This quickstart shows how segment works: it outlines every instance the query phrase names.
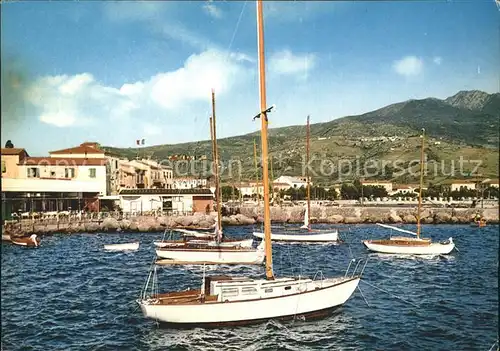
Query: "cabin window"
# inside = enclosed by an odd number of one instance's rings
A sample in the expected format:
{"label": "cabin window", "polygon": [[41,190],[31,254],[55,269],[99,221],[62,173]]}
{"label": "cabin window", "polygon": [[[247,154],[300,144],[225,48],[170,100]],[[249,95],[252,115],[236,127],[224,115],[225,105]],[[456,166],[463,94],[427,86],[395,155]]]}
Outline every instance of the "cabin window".
{"label": "cabin window", "polygon": [[291,286],[287,286],[283,289],[287,290],[291,290]]}
{"label": "cabin window", "polygon": [[90,168],[89,171],[89,178],[96,178],[96,168]]}
{"label": "cabin window", "polygon": [[272,293],[273,291],[273,289],[271,288],[267,288],[263,291],[265,291],[265,293]]}
{"label": "cabin window", "polygon": [[65,168],[65,178],[74,178],[75,176],[75,169],[73,168]]}
{"label": "cabin window", "polygon": [[225,288],[223,289],[222,290],[222,294],[225,298],[226,297],[238,296],[239,292],[239,289],[237,288]]}
{"label": "cabin window", "polygon": [[244,287],[241,289],[242,295],[252,295],[257,294],[257,289],[253,287]]}
{"label": "cabin window", "polygon": [[40,172],[39,168],[35,167],[31,167],[27,169],[27,177],[30,178],[39,178],[40,176]]}
{"label": "cabin window", "polygon": [[2,173],[6,173],[6,163],[3,159],[1,162],[1,165]]}

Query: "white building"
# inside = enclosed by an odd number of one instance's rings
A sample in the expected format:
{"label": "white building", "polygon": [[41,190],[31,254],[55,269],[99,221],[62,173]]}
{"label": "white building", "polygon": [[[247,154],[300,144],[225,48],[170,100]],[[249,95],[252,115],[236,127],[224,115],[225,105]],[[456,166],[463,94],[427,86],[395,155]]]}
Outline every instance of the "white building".
{"label": "white building", "polygon": [[201,189],[127,189],[121,190],[119,194],[120,202],[120,206],[123,212],[132,213],[142,213],[152,211],[158,211],[178,213],[183,213],[204,212],[213,210],[213,193],[208,189]]}
{"label": "white building", "polygon": [[8,208],[5,212],[6,216],[14,212],[77,210],[99,210],[99,195],[106,195],[107,180],[106,171],[107,159],[94,156],[87,158],[81,157],[77,154],[71,154],[78,157],[64,157],[60,155],[53,157],[30,157],[24,149],[8,149],[1,149],[2,157],[2,204]]}
{"label": "white building", "polygon": [[49,152],[50,158],[68,158],[91,159],[105,159],[106,173],[106,194],[116,193],[119,187],[119,165],[120,157],[111,153],[105,151],[101,149],[98,143],[94,142],[84,142],[78,146]]}
{"label": "white building", "polygon": [[[288,187],[296,188],[305,187],[307,186],[307,182],[305,177],[282,176],[281,176],[274,180],[273,184],[276,183],[288,184]],[[312,181],[310,179],[310,185],[312,185]]]}
{"label": "white building", "polygon": [[207,186],[207,179],[203,178],[185,177],[181,177],[177,178],[173,178],[173,188],[176,189],[187,189],[202,188],[206,188]]}

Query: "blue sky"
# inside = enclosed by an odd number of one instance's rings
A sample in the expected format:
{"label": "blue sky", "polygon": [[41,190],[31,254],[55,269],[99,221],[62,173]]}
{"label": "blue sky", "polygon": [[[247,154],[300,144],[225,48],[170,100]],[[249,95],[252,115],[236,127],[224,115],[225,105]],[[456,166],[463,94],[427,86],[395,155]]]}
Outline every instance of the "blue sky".
{"label": "blue sky", "polygon": [[[209,137],[210,89],[216,88],[218,132],[219,138],[256,131],[260,125],[251,119],[258,111],[255,1],[189,2],[87,2],[7,2],[2,5],[2,69],[22,73],[21,83],[2,74],[4,88],[10,92],[2,95],[2,105],[10,106],[2,117],[2,145],[9,138],[19,147],[25,147],[31,155],[43,155],[51,150],[68,147],[87,141],[122,147],[134,146],[135,140],[145,138],[148,145],[201,140]],[[303,124],[308,113],[313,123],[365,112],[406,99],[432,97],[445,98],[461,90],[477,89],[498,93],[500,82],[500,11],[492,1],[446,2],[419,1],[415,2],[266,2],[264,7],[268,98],[269,105],[276,104],[277,108],[270,117],[270,127]]]}

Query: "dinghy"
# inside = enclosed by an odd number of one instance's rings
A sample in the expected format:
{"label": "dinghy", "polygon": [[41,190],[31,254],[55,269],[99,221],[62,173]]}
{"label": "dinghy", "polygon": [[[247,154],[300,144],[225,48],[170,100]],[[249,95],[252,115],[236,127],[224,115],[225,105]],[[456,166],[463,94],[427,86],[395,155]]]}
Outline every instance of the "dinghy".
{"label": "dinghy", "polygon": [[131,243],[115,244],[110,244],[104,245],[104,249],[110,251],[133,251],[138,250],[139,246],[139,242],[135,242]]}
{"label": "dinghy", "polygon": [[11,237],[11,242],[16,245],[20,246],[29,247],[39,247],[41,242],[41,241],[37,236],[36,234],[33,234],[29,237]]}

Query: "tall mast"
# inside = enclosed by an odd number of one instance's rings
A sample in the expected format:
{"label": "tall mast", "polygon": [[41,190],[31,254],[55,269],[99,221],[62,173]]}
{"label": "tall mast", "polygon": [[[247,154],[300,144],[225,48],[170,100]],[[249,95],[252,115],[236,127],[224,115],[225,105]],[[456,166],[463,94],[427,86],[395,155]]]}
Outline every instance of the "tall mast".
{"label": "tall mast", "polygon": [[264,230],[266,261],[266,278],[270,280],[274,279],[272,264],[271,227],[270,212],[268,162],[268,155],[267,132],[268,126],[266,96],[265,73],[264,29],[263,16],[263,7],[262,0],[256,0],[258,49],[259,75],[260,112],[261,126],[261,134],[263,178],[264,206]]}
{"label": "tall mast", "polygon": [[213,159],[215,171],[215,187],[217,207],[217,220],[218,228],[222,233],[221,210],[221,193],[220,188],[219,169],[219,165],[217,145],[216,128],[215,100],[215,93],[212,88],[212,116],[210,120],[211,122],[211,129],[213,152]]}
{"label": "tall mast", "polygon": [[271,199],[275,200],[274,199],[274,183],[273,166],[273,159],[271,154],[270,159],[270,164],[271,182]]}
{"label": "tall mast", "polygon": [[424,145],[425,133],[425,129],[422,129],[422,133],[421,138],[422,139],[421,144],[420,166],[420,177],[419,196],[418,200],[417,221],[417,238],[420,238],[421,226],[421,217],[422,195],[423,182],[424,170]]}
{"label": "tall mast", "polygon": [[309,166],[310,141],[310,130],[309,115],[307,116],[306,137],[306,171],[307,193],[307,223],[309,232],[311,230],[310,221],[310,215],[311,211],[310,204],[310,183],[308,166]]}
{"label": "tall mast", "polygon": [[256,185],[256,193],[258,208],[260,207],[259,187],[259,176],[257,158],[257,151],[256,142],[254,138],[254,163],[255,167]]}

